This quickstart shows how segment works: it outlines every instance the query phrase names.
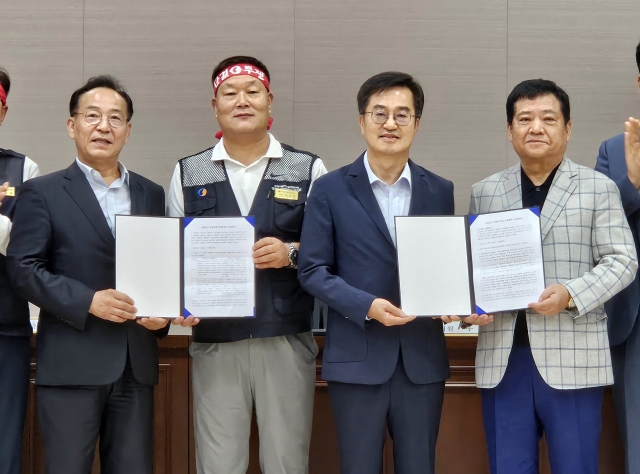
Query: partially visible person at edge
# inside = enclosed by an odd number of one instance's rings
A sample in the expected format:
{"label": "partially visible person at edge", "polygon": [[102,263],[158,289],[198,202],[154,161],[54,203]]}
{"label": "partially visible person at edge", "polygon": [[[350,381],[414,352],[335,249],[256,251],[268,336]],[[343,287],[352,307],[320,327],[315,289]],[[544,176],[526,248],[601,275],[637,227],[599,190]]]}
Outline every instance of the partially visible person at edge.
{"label": "partially visible person at edge", "polygon": [[[30,370],[30,338],[32,331],[29,319],[29,309],[28,302],[14,291],[10,285],[6,267],[6,250],[8,245],[17,195],[20,191],[22,183],[39,175],[38,166],[26,156],[11,150],[0,148],[0,362],[0,424],[3,428],[2,440],[0,444],[0,474],[21,474],[21,458],[22,440],[26,411]],[[7,101],[11,83],[8,72],[0,67],[0,125],[2,125],[8,111]]]}
{"label": "partially visible person at edge", "polygon": [[176,166],[170,187],[168,206],[169,216],[255,216],[256,243],[253,247],[256,284],[256,318],[204,320],[199,321],[192,316],[174,321],[185,326],[193,325],[193,342],[190,349],[193,360],[194,417],[197,471],[201,474],[246,474],[249,458],[249,438],[253,409],[256,413],[260,443],[260,463],[263,474],[307,474],[315,386],[317,346],[311,332],[311,323],[314,301],[299,285],[296,272],[300,236],[307,198],[314,181],[327,170],[316,155],[280,143],[269,131],[273,98],[270,73],[262,62],[250,56],[235,56],[222,60],[212,73],[213,93],[212,105],[221,131],[217,136],[221,141],[213,147],[180,160]]}
{"label": "partially visible person at edge", "polygon": [[[625,467],[627,474],[640,473],[640,451],[636,449],[640,434],[640,319],[637,315],[640,311],[640,279],[637,275],[634,282],[606,303],[605,308],[608,318],[609,338],[614,376],[613,397],[618,423],[626,454]],[[627,219],[637,247],[640,240],[640,163],[639,137],[640,133],[640,123],[637,119],[629,118],[625,125],[626,132],[603,142],[600,147],[595,168],[613,180],[618,187]],[[640,42],[635,49],[636,64],[638,68],[637,86],[640,90]]]}

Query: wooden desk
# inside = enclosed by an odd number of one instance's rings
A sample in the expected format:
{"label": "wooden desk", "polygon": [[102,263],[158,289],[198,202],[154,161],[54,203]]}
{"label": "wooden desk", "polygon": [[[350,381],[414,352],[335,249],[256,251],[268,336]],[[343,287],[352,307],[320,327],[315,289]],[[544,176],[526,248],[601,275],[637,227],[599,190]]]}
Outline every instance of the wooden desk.
{"label": "wooden desk", "polygon": [[[476,338],[472,336],[448,336],[447,340],[452,374],[446,386],[440,434],[437,449],[437,474],[489,474],[481,414],[480,394],[474,383],[474,366]],[[195,474],[194,450],[191,403],[191,364],[188,354],[189,336],[169,336],[160,342],[160,381],[155,390],[155,474]],[[314,421],[310,459],[310,474],[339,474],[338,448],[335,427],[328,396],[327,383],[321,379],[321,359],[324,336],[315,336],[321,351],[318,357]],[[600,449],[600,474],[624,474],[624,457],[616,422],[610,390],[607,389],[603,410],[603,428]],[[23,474],[44,474],[43,449],[36,422],[35,386],[32,382],[29,394],[28,417],[25,430],[23,461]],[[254,422],[251,438],[249,474],[259,474],[257,429]],[[384,474],[393,474],[392,444],[389,439],[384,451]],[[541,473],[550,474],[543,439],[541,458]],[[93,473],[100,473],[95,460]],[[32,381],[35,374],[35,362],[32,366]]]}

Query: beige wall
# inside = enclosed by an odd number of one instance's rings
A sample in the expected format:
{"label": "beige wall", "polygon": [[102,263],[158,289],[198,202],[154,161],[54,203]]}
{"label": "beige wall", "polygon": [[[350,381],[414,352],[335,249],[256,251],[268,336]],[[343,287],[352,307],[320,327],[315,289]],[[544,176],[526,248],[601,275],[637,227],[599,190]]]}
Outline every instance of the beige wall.
{"label": "beige wall", "polygon": [[640,36],[640,2],[627,0],[410,0],[362,0],[358,2],[347,0],[152,0],[3,0],[0,33],[0,63],[10,71],[13,80],[8,118],[0,129],[0,146],[27,153],[47,172],[68,166],[76,152],[65,131],[69,96],[91,75],[108,72],[120,78],[134,99],[133,133],[121,159],[126,165],[167,187],[176,159],[212,146],[217,128],[211,109],[210,72],[218,61],[232,54],[251,54],[265,61],[271,72],[275,97],[273,133],[282,141],[321,155],[330,170],[352,161],[365,148],[357,126],[356,92],[363,81],[377,72],[394,69],[413,73],[426,89],[425,114],[412,153],[412,159],[455,182],[458,213],[466,212],[470,184],[515,162],[515,157],[505,136],[505,98],[513,86],[521,80],[540,77],[556,80],[571,96],[574,131],[568,153],[573,160],[592,167],[601,141],[621,131],[627,115],[640,115],[640,94],[637,89],[634,50]]}

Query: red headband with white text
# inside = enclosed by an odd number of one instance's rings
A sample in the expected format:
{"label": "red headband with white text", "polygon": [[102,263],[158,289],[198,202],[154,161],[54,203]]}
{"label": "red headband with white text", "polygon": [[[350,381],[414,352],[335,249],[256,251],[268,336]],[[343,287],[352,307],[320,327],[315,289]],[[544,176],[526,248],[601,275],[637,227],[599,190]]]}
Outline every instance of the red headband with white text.
{"label": "red headband with white text", "polygon": [[0,83],[0,103],[1,101],[3,105],[6,105],[7,100],[7,96],[4,88]]}
{"label": "red headband with white text", "polygon": [[256,78],[262,82],[268,91],[270,90],[269,80],[264,71],[252,65],[240,63],[241,64],[235,64],[226,68],[219,73],[213,81],[214,95],[217,95],[217,90],[223,82],[231,77],[242,75],[249,75]]}

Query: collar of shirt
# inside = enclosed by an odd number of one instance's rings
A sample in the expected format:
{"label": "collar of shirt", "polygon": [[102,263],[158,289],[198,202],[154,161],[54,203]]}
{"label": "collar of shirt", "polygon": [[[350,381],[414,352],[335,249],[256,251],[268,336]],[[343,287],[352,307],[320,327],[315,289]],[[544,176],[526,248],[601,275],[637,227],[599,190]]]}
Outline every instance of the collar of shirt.
{"label": "collar of shirt", "polygon": [[537,188],[544,188],[548,191],[560,165],[559,163],[552,171],[546,179],[545,182],[538,186],[533,183],[526,173],[522,167],[521,170],[521,178],[522,194],[524,195],[534,191]]}
{"label": "collar of shirt", "polygon": [[228,154],[224,146],[224,138],[221,138],[220,142],[215,146],[212,152],[212,161],[218,161],[222,160],[230,162],[242,168],[249,168],[255,166],[260,162],[266,158],[282,158],[283,154],[281,144],[275,139],[271,133],[268,133],[269,139],[269,146],[265,154],[259,159],[247,166],[231,158]]}
{"label": "collar of shirt", "polygon": [[411,190],[412,183],[411,172],[408,162],[406,164],[401,174],[396,182],[391,185],[388,185],[378,178],[375,174],[371,168],[368,159],[368,155],[365,151],[364,160],[364,164],[368,177],[370,183],[372,186],[375,182],[379,182],[379,183],[389,187],[398,185],[404,178],[409,186],[409,190]]}
{"label": "collar of shirt", "polygon": [[129,185],[129,173],[123,163],[118,162],[118,166],[120,173],[120,177],[108,186],[100,174],[100,173],[82,162],[76,157],[76,162],[89,181],[91,183],[111,189],[120,187],[124,185]]}

